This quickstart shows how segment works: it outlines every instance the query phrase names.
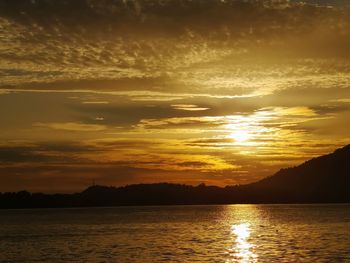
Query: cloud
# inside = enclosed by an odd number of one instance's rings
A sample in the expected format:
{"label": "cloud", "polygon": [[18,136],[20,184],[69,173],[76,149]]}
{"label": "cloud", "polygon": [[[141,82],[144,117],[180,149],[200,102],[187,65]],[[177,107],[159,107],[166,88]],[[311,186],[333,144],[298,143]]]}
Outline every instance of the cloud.
{"label": "cloud", "polygon": [[33,126],[35,127],[48,128],[58,130],[82,132],[92,132],[101,131],[106,129],[106,126],[102,125],[92,124],[86,124],[80,123],[68,122],[66,123],[34,123]]}
{"label": "cloud", "polygon": [[[22,187],[29,190],[36,189],[42,190],[46,183],[52,186],[45,187],[45,191],[57,190],[72,191],[82,190],[94,179],[100,183],[118,185],[122,185],[132,183],[165,181],[172,182],[190,182],[194,183],[202,181],[209,182],[212,175],[224,172],[228,174],[239,169],[239,165],[229,163],[220,158],[203,154],[181,153],[173,153],[170,147],[167,154],[168,142],[149,140],[138,141],[134,140],[117,140],[109,139],[82,142],[68,141],[53,141],[38,143],[9,142],[8,144],[0,146],[0,182],[6,182],[4,189],[11,189]],[[191,178],[195,172],[197,178]],[[58,184],[53,187],[52,182],[56,182]],[[188,163],[188,159],[193,160]],[[161,148],[163,153],[159,152]]]}
{"label": "cloud", "polygon": [[106,101],[83,101],[82,104],[107,104],[110,102]]}
{"label": "cloud", "polygon": [[200,129],[207,128],[205,129],[215,128],[224,124],[228,122],[225,121],[225,117],[212,117],[204,116],[202,117],[178,117],[162,119],[145,119],[141,120],[137,127],[143,129],[189,129],[191,128],[196,129]]}
{"label": "cloud", "polygon": [[[13,146],[13,142],[0,146],[0,163],[7,165],[13,165],[24,164],[28,166],[33,165],[37,166],[38,164],[53,165],[59,164],[63,165],[88,165],[86,164],[105,166],[124,166],[148,169],[171,170],[199,170],[197,171],[233,169],[238,166],[227,163],[220,158],[203,154],[187,153],[175,152],[171,149],[176,149],[176,141],[166,140],[161,140],[155,141],[151,139],[133,140],[129,139],[110,139],[91,140],[82,142],[70,141],[53,141],[22,144],[20,142]],[[186,166],[187,161],[189,158],[195,162],[201,163],[201,166],[195,166],[190,163]]]}
{"label": "cloud", "polygon": [[40,154],[34,153],[30,151],[30,148],[26,147],[1,147],[0,150],[0,161],[1,163],[5,163],[24,162],[22,161],[31,162],[40,162],[47,161],[49,158],[46,156]]}
{"label": "cloud", "polygon": [[197,106],[199,105],[187,104],[172,104],[174,105],[170,105],[174,108],[178,110],[193,111],[204,111],[209,109],[210,108],[202,107]]}
{"label": "cloud", "polygon": [[279,88],[291,81],[305,81],[305,76],[311,77],[316,81],[318,76],[325,74],[333,75],[341,71],[348,78],[349,68],[347,48],[350,42],[350,36],[346,30],[349,26],[349,9],[333,1],[326,4],[336,6],[336,8],[293,1],[180,1],[104,1],[80,0],[72,2],[63,2],[38,0],[34,1],[24,0],[20,4],[7,1],[1,3],[0,22],[3,50],[0,54],[0,72],[2,79],[1,87],[19,87],[29,89],[39,88],[45,89],[140,90],[162,91],[169,93],[190,93],[220,95],[241,95],[266,93],[265,86],[272,88]]}
{"label": "cloud", "polygon": [[12,143],[0,145],[0,164],[12,165],[23,164],[36,164],[40,163],[55,164],[66,164],[84,162],[84,160],[78,157],[78,154],[84,152],[88,152],[92,150],[91,147],[74,142],[47,142],[45,143],[35,144],[31,143],[27,144],[23,143]]}
{"label": "cloud", "polygon": [[[136,183],[155,183],[159,182],[182,183],[197,185],[200,183],[205,183],[209,185],[217,184],[217,179],[220,178],[220,186],[233,185],[244,181],[244,172],[227,171],[226,173],[197,172],[195,177],[192,176],[195,171],[168,171],[153,169],[147,169],[122,166],[106,166],[86,165],[68,166],[52,165],[48,166],[44,165],[39,166],[23,167],[0,167],[0,183],[2,186],[2,191],[16,191],[19,189],[24,189],[34,192],[76,192],[84,190],[94,182],[98,184],[120,186]],[[238,182],[235,178],[242,177]]]}
{"label": "cloud", "polygon": [[0,147],[1,180],[18,187],[17,178],[32,187],[36,181],[43,186],[52,178],[58,183],[62,177],[66,190],[76,183],[80,188],[96,177],[107,183],[118,184],[161,181],[197,183],[203,181],[216,184],[240,183],[252,181],[271,174],[282,166],[293,165],[307,158],[328,152],[348,141],[350,84],[350,65],[348,48],[350,44],[350,5],[343,1],[242,1],[238,0],[216,1],[141,1],[87,0],[65,1],[43,0],[24,0],[20,1],[0,1],[0,108],[1,130],[0,138],[3,143]]}

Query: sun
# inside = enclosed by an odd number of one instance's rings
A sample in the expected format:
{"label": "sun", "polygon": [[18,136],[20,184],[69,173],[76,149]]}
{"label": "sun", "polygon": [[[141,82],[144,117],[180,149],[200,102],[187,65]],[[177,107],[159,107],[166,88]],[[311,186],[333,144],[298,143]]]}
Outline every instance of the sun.
{"label": "sun", "polygon": [[236,131],[232,133],[231,133],[230,137],[236,141],[237,142],[244,142],[248,141],[251,137],[251,135],[248,131],[240,130],[241,131]]}

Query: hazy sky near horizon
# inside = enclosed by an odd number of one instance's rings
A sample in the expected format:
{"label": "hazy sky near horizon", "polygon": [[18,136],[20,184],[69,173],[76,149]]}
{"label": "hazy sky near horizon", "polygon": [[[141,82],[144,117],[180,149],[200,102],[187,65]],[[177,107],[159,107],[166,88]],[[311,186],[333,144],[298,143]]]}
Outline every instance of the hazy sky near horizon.
{"label": "hazy sky near horizon", "polygon": [[61,192],[78,191],[95,182],[106,185],[122,185],[136,183],[171,182],[176,183],[226,185],[250,183],[272,174],[281,168],[295,165],[349,143],[350,127],[350,1],[272,1],[142,0],[79,0],[71,1],[37,0],[9,1],[3,0],[0,6],[0,191],[15,191],[25,189],[32,191]]}

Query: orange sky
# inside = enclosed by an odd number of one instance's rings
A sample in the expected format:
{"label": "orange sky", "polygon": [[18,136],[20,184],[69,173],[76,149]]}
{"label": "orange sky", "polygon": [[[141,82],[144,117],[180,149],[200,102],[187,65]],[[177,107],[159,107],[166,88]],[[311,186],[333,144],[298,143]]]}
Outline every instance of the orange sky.
{"label": "orange sky", "polygon": [[163,1],[125,1],[97,0],[57,1],[30,0],[18,2],[2,1],[0,8],[0,191],[15,191],[24,189],[32,191],[55,192],[81,191],[94,180],[99,184],[116,186],[135,183],[168,182],[195,184],[231,185],[248,183],[272,174],[282,167],[295,165],[349,143],[350,127],[350,10],[347,1]]}

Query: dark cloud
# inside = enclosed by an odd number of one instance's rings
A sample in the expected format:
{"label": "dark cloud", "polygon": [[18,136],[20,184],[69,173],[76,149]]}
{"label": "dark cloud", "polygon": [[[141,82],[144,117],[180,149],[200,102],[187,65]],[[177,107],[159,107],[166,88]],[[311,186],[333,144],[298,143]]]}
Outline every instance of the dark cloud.
{"label": "dark cloud", "polygon": [[111,140],[103,140],[95,141],[96,148],[99,148],[104,150],[109,149],[126,149],[137,148],[141,147],[144,149],[154,146],[158,146],[162,143],[161,142],[152,140],[153,141],[142,139],[115,139]]}
{"label": "dark cloud", "polygon": [[234,140],[230,138],[205,138],[201,139],[197,139],[189,140],[185,143],[190,146],[205,147],[215,147],[219,148],[226,147],[232,147]]}
{"label": "dark cloud", "polygon": [[60,142],[44,142],[40,143],[35,146],[38,151],[52,152],[73,153],[88,152],[92,152],[96,151],[96,148],[90,145],[71,141],[62,141]]}
{"label": "dark cloud", "polygon": [[30,163],[71,163],[84,162],[87,161],[75,156],[75,154],[86,152],[94,151],[98,150],[90,146],[81,144],[76,142],[42,142],[44,143],[33,144],[25,146],[14,146],[6,145],[0,146],[0,164],[7,164]]}
{"label": "dark cloud", "polygon": [[8,163],[29,162],[44,162],[49,160],[51,159],[47,156],[41,154],[35,153],[31,151],[33,149],[30,147],[1,147],[0,150],[0,163]]}

